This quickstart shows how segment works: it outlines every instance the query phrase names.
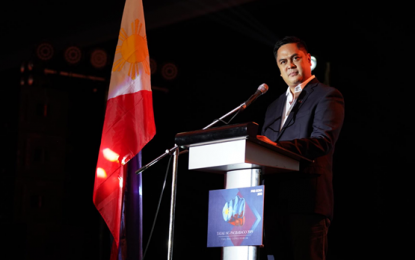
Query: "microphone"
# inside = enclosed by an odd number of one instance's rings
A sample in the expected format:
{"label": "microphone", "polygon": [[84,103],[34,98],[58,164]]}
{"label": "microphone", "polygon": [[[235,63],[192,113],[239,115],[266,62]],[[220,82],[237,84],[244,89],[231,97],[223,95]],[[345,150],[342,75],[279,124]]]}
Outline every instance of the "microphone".
{"label": "microphone", "polygon": [[241,111],[245,109],[260,96],[264,94],[268,91],[268,87],[269,88],[267,84],[264,83],[260,85],[255,93],[246,101],[242,104]]}

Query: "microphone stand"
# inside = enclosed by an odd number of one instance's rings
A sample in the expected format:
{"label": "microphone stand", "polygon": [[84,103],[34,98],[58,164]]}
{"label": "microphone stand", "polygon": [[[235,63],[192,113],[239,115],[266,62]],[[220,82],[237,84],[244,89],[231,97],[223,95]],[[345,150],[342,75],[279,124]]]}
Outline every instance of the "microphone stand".
{"label": "microphone stand", "polygon": [[[173,247],[174,225],[175,214],[176,198],[177,175],[178,167],[178,158],[179,154],[188,151],[183,151],[179,153],[179,148],[176,143],[175,146],[169,149],[166,149],[164,153],[153,160],[135,172],[137,174],[139,174],[146,170],[166,156],[173,153],[174,158],[173,162],[172,177],[171,195],[170,208],[169,229],[168,250],[168,260],[172,260],[173,252]],[[228,116],[240,110],[241,111],[247,107],[246,102],[245,102],[240,105],[218,119],[214,120],[213,122],[202,129],[204,130],[209,128]]]}
{"label": "microphone stand", "polygon": [[[171,154],[175,152],[177,147],[176,143],[175,146],[169,149],[166,149],[165,152],[150,162],[136,171],[137,172],[134,173],[139,174],[143,172],[166,156]],[[209,128],[228,116],[240,110],[242,111],[243,110],[246,108],[246,104],[245,102],[240,105],[229,112],[218,119],[214,120],[213,122],[202,129],[203,130],[205,130]],[[183,151],[179,153],[182,153],[186,151]]]}
{"label": "microphone stand", "polygon": [[245,109],[246,108],[246,104],[245,102],[243,103],[237,107],[220,118],[213,121],[213,122],[202,129],[203,130],[207,129],[223,119],[228,116],[237,111],[241,110],[241,111]]}

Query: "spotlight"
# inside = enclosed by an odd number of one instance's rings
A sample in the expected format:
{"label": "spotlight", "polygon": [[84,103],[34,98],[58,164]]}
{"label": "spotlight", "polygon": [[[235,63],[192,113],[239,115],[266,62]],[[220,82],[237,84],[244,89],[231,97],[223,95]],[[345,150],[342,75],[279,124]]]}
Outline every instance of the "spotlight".
{"label": "spotlight", "polygon": [[34,67],[34,65],[33,61],[30,61],[27,63],[27,67],[29,71],[32,71]]}
{"label": "spotlight", "polygon": [[91,56],[90,61],[93,66],[94,67],[98,69],[103,67],[106,66],[107,62],[107,55],[106,51],[99,49],[95,49],[91,54]]}
{"label": "spotlight", "polygon": [[32,75],[29,75],[28,80],[27,81],[28,85],[32,85],[34,81],[34,79]]}
{"label": "spotlight", "polygon": [[70,46],[65,50],[64,57],[66,61],[67,62],[72,65],[76,64],[80,61],[82,56],[82,52],[81,52],[80,48],[79,48],[75,46]]}
{"label": "spotlight", "polygon": [[54,53],[54,49],[52,45],[49,43],[46,42],[39,44],[36,50],[36,54],[38,58],[44,61],[50,60],[53,57]]}
{"label": "spotlight", "polygon": [[23,73],[25,72],[25,62],[22,62],[20,68],[20,72]]}
{"label": "spotlight", "polygon": [[161,71],[162,77],[167,80],[172,80],[176,78],[178,71],[178,69],[176,65],[172,63],[167,63],[163,65]]}
{"label": "spotlight", "polygon": [[311,56],[311,69],[312,71],[316,68],[317,64],[317,59],[313,56]]}

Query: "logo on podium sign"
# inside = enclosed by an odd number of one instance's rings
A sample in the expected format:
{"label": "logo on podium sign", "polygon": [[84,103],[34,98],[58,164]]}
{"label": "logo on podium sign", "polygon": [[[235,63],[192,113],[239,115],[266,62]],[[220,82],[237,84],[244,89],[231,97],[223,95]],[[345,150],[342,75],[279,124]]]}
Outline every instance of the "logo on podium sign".
{"label": "logo on podium sign", "polygon": [[213,190],[209,191],[208,232],[207,247],[247,246],[258,246],[263,244],[263,225],[264,185],[259,186],[229,189]]}

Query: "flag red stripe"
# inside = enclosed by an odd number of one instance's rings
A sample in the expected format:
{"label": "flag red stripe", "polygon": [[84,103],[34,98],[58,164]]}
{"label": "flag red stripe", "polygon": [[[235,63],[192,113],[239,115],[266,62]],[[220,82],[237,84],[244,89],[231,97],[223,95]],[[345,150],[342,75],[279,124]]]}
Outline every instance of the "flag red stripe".
{"label": "flag red stripe", "polygon": [[[152,91],[141,90],[135,93],[122,95],[112,98],[107,101],[107,105],[98,159],[97,168],[103,169],[107,176],[103,177],[96,175],[94,187],[94,194],[93,198],[95,206],[101,214],[118,244],[119,234],[122,191],[120,187],[119,177],[123,178],[121,168],[122,162],[126,163],[136,155],[154,136],[156,132],[153,113],[152,96]],[[103,150],[107,148],[119,155],[119,160],[111,162],[104,157]]]}

